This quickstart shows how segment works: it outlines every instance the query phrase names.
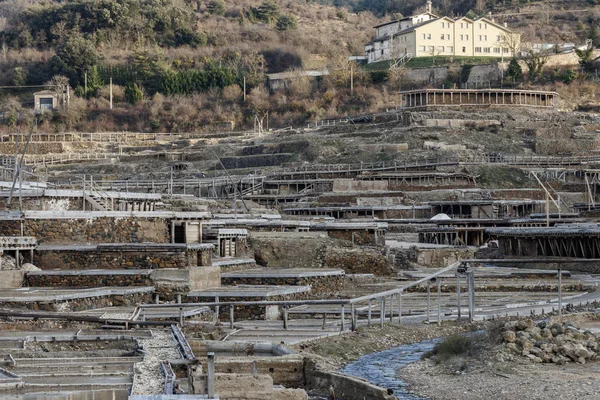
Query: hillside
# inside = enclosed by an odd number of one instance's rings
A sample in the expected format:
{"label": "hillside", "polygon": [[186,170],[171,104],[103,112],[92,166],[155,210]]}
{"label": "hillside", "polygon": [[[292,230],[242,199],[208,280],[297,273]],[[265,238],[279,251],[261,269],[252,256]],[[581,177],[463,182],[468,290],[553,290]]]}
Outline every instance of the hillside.
{"label": "hillside", "polygon": [[[373,8],[377,1],[319,3],[288,0],[212,0],[208,1],[184,0],[0,0],[0,85],[36,86],[6,90],[0,94],[0,111],[4,116],[0,131],[27,129],[33,119],[33,93],[51,81],[61,87],[68,83],[73,93],[69,108],[38,116],[39,129],[46,131],[156,131],[177,132],[222,130],[225,125],[235,130],[250,129],[267,117],[272,128],[298,126],[310,120],[377,112],[396,105],[397,82],[388,78],[386,70],[370,72],[347,60],[350,55],[363,55],[363,44],[372,38],[374,25],[398,16],[395,12],[409,13],[420,10],[422,1],[387,1],[385,12]],[[491,9],[499,22],[506,21],[524,32],[524,40],[566,41],[581,42],[594,31],[595,16],[599,8],[583,2],[533,2],[520,6],[500,2],[434,1],[434,10],[440,14],[477,13],[484,16]],[[547,88],[572,93],[578,90],[557,85],[565,75],[582,86],[587,74],[553,69],[515,81],[514,84],[543,85]],[[272,90],[267,85],[267,74],[279,72],[328,69],[329,74],[318,79],[310,79],[299,75],[282,90]],[[539,17],[540,7],[552,6],[545,21]],[[108,82],[113,78],[113,108],[109,104]],[[576,10],[583,6],[588,12],[584,17]],[[350,91],[351,70],[355,89]],[[443,84],[450,85],[457,83],[450,78]]]}

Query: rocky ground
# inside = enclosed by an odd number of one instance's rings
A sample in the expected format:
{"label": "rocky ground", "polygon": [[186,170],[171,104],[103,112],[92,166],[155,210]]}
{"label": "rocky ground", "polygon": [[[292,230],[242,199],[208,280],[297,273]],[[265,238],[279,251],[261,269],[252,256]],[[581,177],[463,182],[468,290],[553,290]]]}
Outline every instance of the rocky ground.
{"label": "rocky ground", "polygon": [[144,338],[139,340],[145,351],[144,360],[135,364],[135,374],[133,394],[138,395],[153,395],[162,394],[164,389],[164,378],[160,368],[160,361],[167,360],[173,360],[181,358],[176,344],[170,331],[166,330],[152,330],[152,338]]}
{"label": "rocky ground", "polygon": [[593,314],[570,316],[571,320],[552,320],[543,326],[537,325],[528,320],[507,323],[501,331],[501,344],[489,348],[474,357],[468,358],[456,356],[438,363],[433,359],[423,360],[399,370],[400,377],[409,383],[414,394],[434,400],[439,399],[449,400],[454,399],[466,400],[493,397],[498,400],[537,399],[596,399],[600,390],[600,382],[598,378],[600,371],[600,363],[596,359],[595,350],[600,342],[600,337],[587,330],[595,319]]}

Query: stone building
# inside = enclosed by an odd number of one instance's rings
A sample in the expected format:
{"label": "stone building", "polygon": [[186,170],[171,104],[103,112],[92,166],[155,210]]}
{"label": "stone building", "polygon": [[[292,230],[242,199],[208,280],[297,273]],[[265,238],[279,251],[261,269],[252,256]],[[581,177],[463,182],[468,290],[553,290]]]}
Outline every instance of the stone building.
{"label": "stone building", "polygon": [[34,93],[34,111],[39,112],[51,111],[57,108],[59,103],[58,95],[55,91],[49,90],[46,90]]}
{"label": "stone building", "polygon": [[520,33],[514,31],[505,26],[496,23],[492,18],[481,18],[474,20],[464,17],[455,19],[448,17],[439,17],[431,13],[431,1],[428,0],[426,13],[407,17],[376,26],[376,37],[365,45],[365,53],[369,63],[393,59],[403,59],[407,60],[413,57],[453,56],[509,57],[519,50],[520,44]]}

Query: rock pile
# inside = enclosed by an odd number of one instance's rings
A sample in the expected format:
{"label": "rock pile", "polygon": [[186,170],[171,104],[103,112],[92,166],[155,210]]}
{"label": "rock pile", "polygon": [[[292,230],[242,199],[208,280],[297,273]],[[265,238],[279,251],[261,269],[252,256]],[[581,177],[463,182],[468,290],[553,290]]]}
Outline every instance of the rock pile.
{"label": "rock pile", "polygon": [[545,322],[535,323],[530,318],[506,323],[502,334],[505,347],[512,352],[522,355],[538,363],[553,363],[561,365],[570,362],[575,362],[583,364],[589,361],[597,359],[600,346],[600,336],[588,331],[581,330],[570,323],[561,324],[557,323],[549,325]]}

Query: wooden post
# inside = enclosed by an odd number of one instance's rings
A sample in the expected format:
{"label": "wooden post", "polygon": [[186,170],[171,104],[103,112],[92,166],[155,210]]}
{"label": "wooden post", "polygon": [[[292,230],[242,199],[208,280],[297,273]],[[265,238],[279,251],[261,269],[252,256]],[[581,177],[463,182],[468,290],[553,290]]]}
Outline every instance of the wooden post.
{"label": "wooden post", "polygon": [[287,305],[284,305],[283,308],[283,329],[286,330],[288,329],[288,309]]}
{"label": "wooden post", "polygon": [[430,294],[431,280],[428,280],[427,285],[427,300],[426,319],[427,323],[431,322],[430,321]]}
{"label": "wooden post", "polygon": [[438,277],[437,280],[437,311],[438,315],[437,320],[438,325],[441,325],[441,278]]}
{"label": "wooden post", "polygon": [[352,331],[356,331],[357,325],[356,316],[356,312],[354,303],[352,303],[351,306],[351,329]]}
{"label": "wooden post", "polygon": [[474,271],[469,268],[469,270],[467,278],[468,285],[469,303],[469,322],[473,322],[474,318],[474,312],[475,300],[474,298],[475,294],[474,275]]}
{"label": "wooden post", "polygon": [[401,317],[402,319],[402,293],[399,293],[398,296],[398,324],[400,325],[402,322]]}
{"label": "wooden post", "polygon": [[461,317],[461,289],[460,284],[461,286],[461,281],[460,276],[458,276],[456,277],[457,281],[457,307],[458,321],[460,321]]}
{"label": "wooden post", "polygon": [[344,331],[345,329],[345,307],[343,304],[341,307],[341,331]]}
{"label": "wooden post", "polygon": [[353,66],[351,63],[350,74],[350,79],[351,91],[351,95],[353,95]]}
{"label": "wooden post", "polygon": [[384,326],[385,314],[386,308],[386,304],[385,297],[381,299],[380,308],[380,328],[383,328]]}
{"label": "wooden post", "polygon": [[234,305],[230,305],[230,329],[234,329]]}
{"label": "wooden post", "polygon": [[372,312],[372,301],[373,300],[369,299],[368,304],[368,326],[372,325],[371,324]]}
{"label": "wooden post", "polygon": [[558,314],[560,318],[562,315],[562,269],[559,265],[558,272]]}

